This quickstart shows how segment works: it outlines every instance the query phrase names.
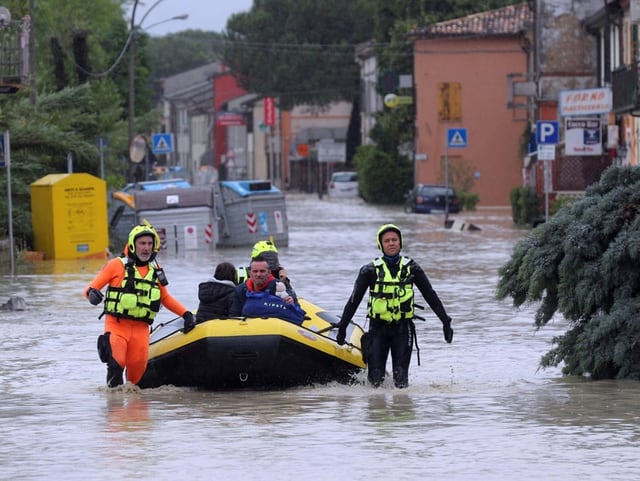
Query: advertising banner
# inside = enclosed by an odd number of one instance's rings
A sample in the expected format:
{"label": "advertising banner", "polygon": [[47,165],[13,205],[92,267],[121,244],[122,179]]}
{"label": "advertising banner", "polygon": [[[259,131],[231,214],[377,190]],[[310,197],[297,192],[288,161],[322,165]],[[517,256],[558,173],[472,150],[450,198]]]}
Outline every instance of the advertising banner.
{"label": "advertising banner", "polygon": [[593,118],[572,118],[565,120],[565,155],[569,156],[573,155],[588,156],[602,155],[602,147],[601,120]]}

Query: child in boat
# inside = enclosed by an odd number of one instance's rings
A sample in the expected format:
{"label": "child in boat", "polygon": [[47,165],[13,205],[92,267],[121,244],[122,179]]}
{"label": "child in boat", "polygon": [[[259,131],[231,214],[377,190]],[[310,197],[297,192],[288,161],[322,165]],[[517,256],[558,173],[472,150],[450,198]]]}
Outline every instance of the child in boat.
{"label": "child in boat", "polygon": [[221,262],[216,266],[212,280],[210,280],[199,284],[198,292],[199,306],[196,315],[196,322],[200,323],[210,319],[229,317],[230,310],[234,300],[236,283],[236,268],[231,262]]}

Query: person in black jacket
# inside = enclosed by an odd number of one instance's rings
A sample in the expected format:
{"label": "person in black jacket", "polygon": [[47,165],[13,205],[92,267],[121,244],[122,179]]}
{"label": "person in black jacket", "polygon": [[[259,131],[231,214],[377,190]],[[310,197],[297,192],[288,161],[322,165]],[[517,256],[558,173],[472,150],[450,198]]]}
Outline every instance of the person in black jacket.
{"label": "person in black jacket", "polygon": [[402,235],[400,229],[392,224],[385,224],[377,232],[377,243],[382,255],[371,262],[361,267],[350,297],[345,306],[338,327],[337,341],[341,346],[345,343],[346,329],[368,288],[369,296],[367,315],[370,325],[363,347],[368,367],[368,380],[375,387],[380,386],[384,380],[386,364],[389,352],[391,352],[394,384],[399,388],[408,387],[408,372],[415,335],[414,316],[414,293],[413,286],[417,287],[430,307],[442,322],[445,341],[451,344],[453,337],[451,321],[442,303],[423,270],[414,260],[400,255],[402,244]]}
{"label": "person in black jacket", "polygon": [[236,267],[232,264],[228,262],[221,262],[216,267],[213,278],[210,280],[199,284],[198,296],[200,303],[196,315],[196,322],[200,323],[210,319],[221,318],[227,318],[230,314],[230,310],[234,300],[236,283]]}

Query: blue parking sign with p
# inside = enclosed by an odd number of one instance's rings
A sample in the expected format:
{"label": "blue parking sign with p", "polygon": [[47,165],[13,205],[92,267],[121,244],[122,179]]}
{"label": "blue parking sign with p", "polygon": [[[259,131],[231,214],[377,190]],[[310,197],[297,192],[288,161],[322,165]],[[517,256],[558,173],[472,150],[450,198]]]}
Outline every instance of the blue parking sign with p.
{"label": "blue parking sign with p", "polygon": [[559,123],[556,121],[536,121],[536,140],[537,144],[547,145],[558,144],[559,140]]}

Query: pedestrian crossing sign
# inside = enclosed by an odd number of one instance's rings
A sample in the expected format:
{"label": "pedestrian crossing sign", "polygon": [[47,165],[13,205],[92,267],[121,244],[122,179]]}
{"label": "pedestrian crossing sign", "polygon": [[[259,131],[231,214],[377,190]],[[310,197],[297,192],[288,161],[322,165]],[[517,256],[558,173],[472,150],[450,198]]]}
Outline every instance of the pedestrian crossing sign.
{"label": "pedestrian crossing sign", "polygon": [[467,148],[467,128],[448,128],[447,131],[447,147],[452,148]]}
{"label": "pedestrian crossing sign", "polygon": [[163,133],[159,134],[153,134],[152,139],[152,150],[154,154],[164,154],[173,153],[174,149],[173,134],[169,133]]}

